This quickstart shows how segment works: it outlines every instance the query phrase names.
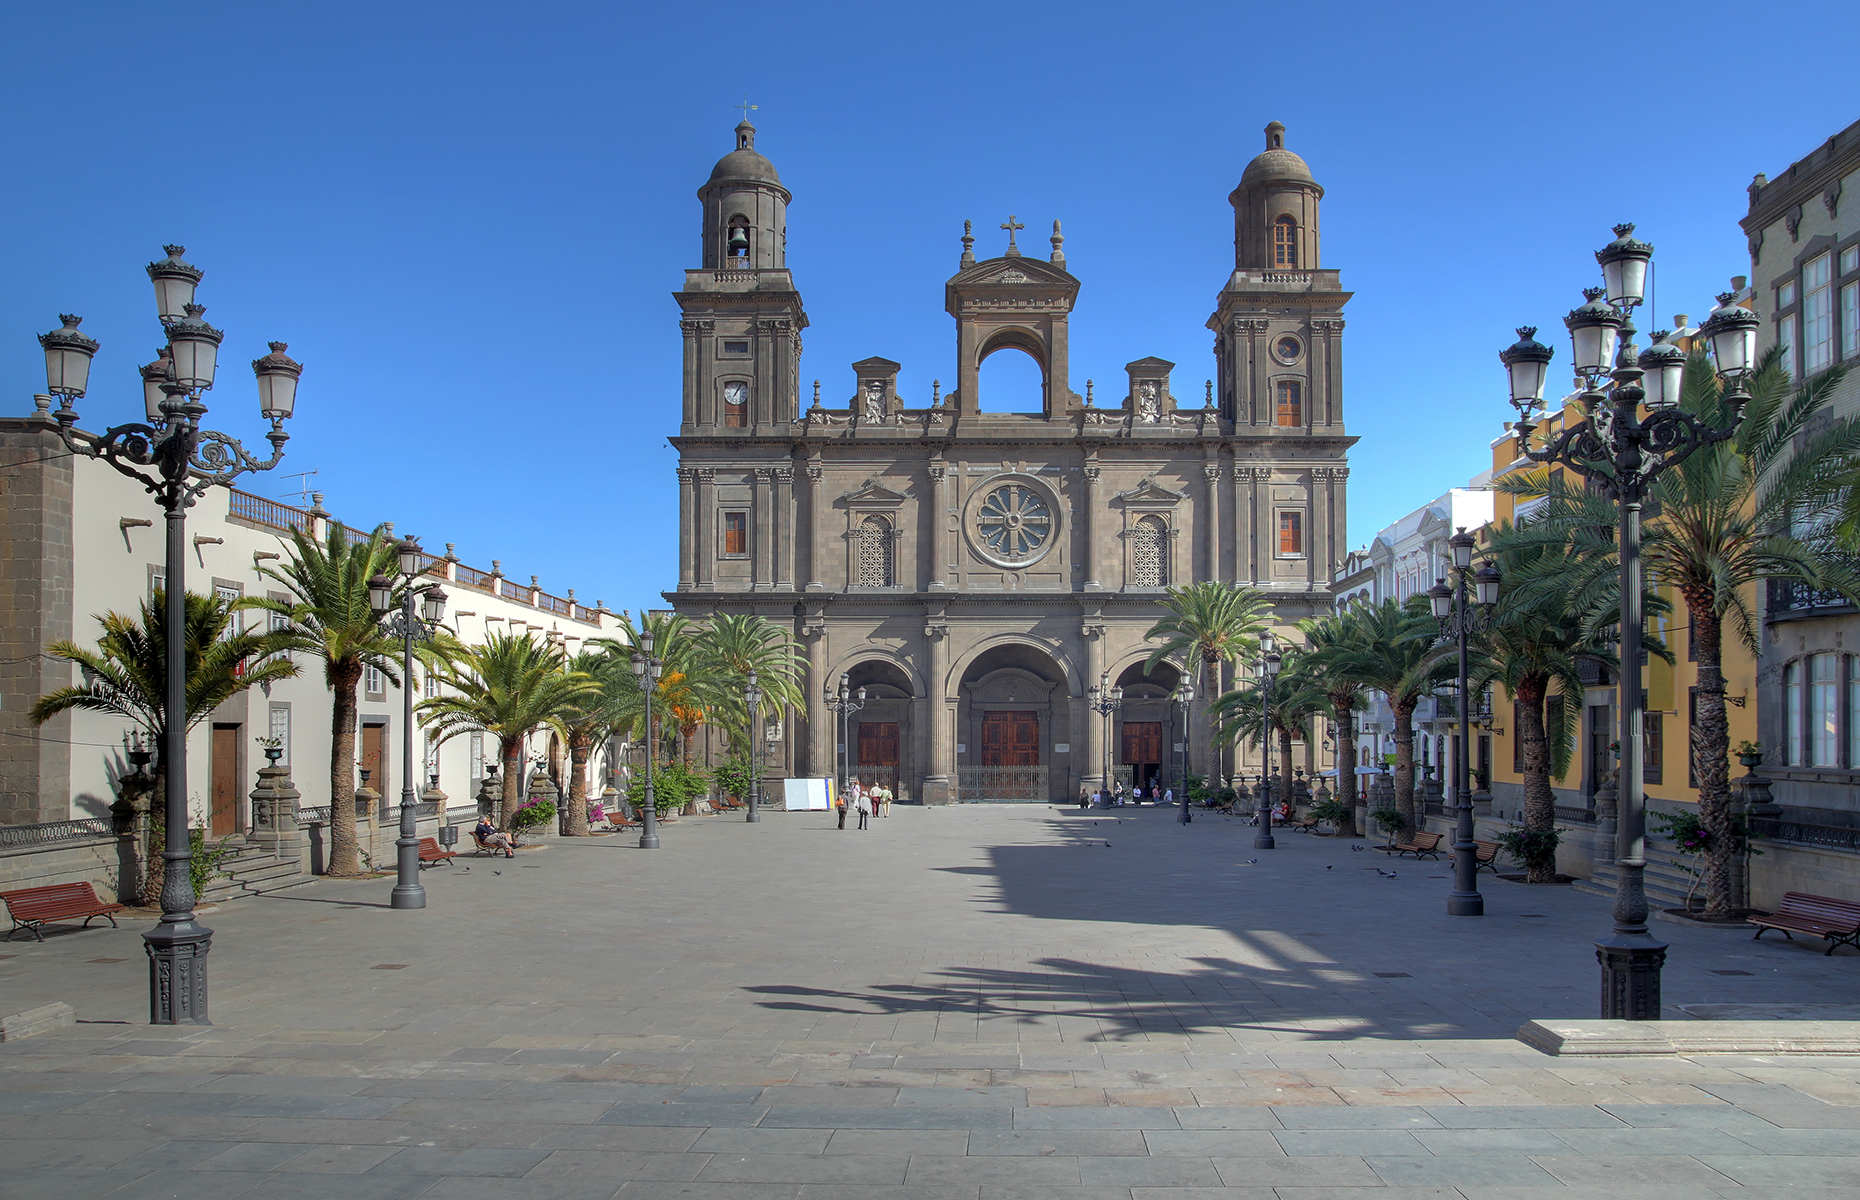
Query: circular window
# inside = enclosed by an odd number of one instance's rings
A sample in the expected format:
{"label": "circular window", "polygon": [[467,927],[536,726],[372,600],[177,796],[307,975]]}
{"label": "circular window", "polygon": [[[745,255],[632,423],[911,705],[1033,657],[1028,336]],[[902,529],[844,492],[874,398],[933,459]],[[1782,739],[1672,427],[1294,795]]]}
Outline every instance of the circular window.
{"label": "circular window", "polygon": [[975,524],[976,533],[985,553],[1003,563],[1016,564],[1031,561],[1042,553],[1053,531],[1054,515],[1046,496],[1023,484],[1010,483],[995,488],[985,495],[976,511]]}
{"label": "circular window", "polygon": [[1282,362],[1289,363],[1294,361],[1300,356],[1302,349],[1301,343],[1296,337],[1289,335],[1279,338],[1275,345],[1275,354]]}

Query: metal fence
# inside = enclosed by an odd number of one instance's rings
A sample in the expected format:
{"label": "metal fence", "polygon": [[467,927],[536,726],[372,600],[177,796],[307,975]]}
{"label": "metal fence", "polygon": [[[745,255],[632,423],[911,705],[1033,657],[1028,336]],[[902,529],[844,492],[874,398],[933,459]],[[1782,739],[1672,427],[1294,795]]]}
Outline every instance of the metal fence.
{"label": "metal fence", "polygon": [[295,819],[299,825],[328,825],[330,817],[330,810],[328,806],[318,807],[300,808],[296,810]]}
{"label": "metal fence", "polygon": [[115,836],[114,822],[111,818],[103,817],[9,826],[0,826],[0,848],[15,848],[48,845],[61,842]]}
{"label": "metal fence", "polygon": [[1854,606],[1844,595],[1834,590],[1816,588],[1802,582],[1774,578],[1767,581],[1768,610],[1772,614],[1827,608],[1851,610]]}
{"label": "metal fence", "polygon": [[958,798],[965,802],[1031,803],[1049,801],[1048,768],[1043,765],[1011,767],[958,766]]}
{"label": "metal fence", "polygon": [[1598,820],[1594,809],[1557,805],[1554,810],[1556,820],[1582,824],[1594,824]]}
{"label": "metal fence", "polygon": [[881,785],[888,789],[895,795],[897,791],[898,769],[895,765],[852,765],[847,767],[847,778],[849,782],[853,779],[857,779],[868,788]]}
{"label": "metal fence", "polygon": [[1749,821],[1751,836],[1756,839],[1805,845],[1860,853],[1860,828],[1829,825],[1782,818],[1754,817]]}
{"label": "metal fence", "polygon": [[456,567],[456,581],[466,586],[489,592],[494,590],[494,577],[491,573],[478,570],[461,563]]}

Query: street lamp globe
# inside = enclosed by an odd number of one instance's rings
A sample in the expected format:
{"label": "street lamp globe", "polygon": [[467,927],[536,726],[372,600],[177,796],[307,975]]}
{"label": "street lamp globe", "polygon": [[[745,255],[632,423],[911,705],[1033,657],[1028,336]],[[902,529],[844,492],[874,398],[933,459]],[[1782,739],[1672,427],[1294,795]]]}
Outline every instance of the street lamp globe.
{"label": "street lamp globe", "polygon": [[639,645],[641,652],[648,656],[652,655],[654,647],[654,635],[649,629],[640,635],[639,641]]}
{"label": "street lamp globe", "polygon": [[1467,532],[1464,527],[1460,527],[1459,531],[1449,539],[1449,544],[1453,566],[1461,571],[1470,567],[1476,542],[1473,536]]}
{"label": "street lamp globe", "polygon": [[1643,302],[1649,263],[1653,253],[1653,246],[1632,238],[1634,224],[1621,224],[1613,227],[1617,238],[1595,254],[1603,270],[1606,295],[1609,303],[1619,308],[1636,307]]}
{"label": "street lamp globe", "polygon": [[1453,592],[1443,578],[1426,592],[1433,616],[1438,620],[1445,620],[1451,615]]}
{"label": "street lamp globe", "polygon": [[1624,319],[1621,313],[1602,300],[1604,289],[1592,288],[1584,290],[1585,303],[1572,311],[1564,319],[1571,336],[1575,372],[1591,379],[1608,373],[1612,368]]}
{"label": "street lamp globe", "polygon": [[1279,674],[1282,664],[1282,657],[1277,653],[1269,650],[1262,659],[1262,672],[1269,679],[1275,678]]}
{"label": "street lamp globe", "polygon": [[166,385],[173,384],[171,350],[165,346],[159,349],[156,360],[140,368],[144,389],[146,418],[149,424],[158,426],[167,419],[162,406],[167,399]]}
{"label": "street lamp globe", "polygon": [[204,320],[205,306],[190,303],[185,308],[186,315],[168,326],[169,341],[173,356],[176,383],[190,391],[207,390],[213,386],[217,362],[217,351],[224,337],[223,332],[213,327]]}
{"label": "street lamp globe", "polygon": [[1113,703],[1121,703],[1124,694],[1121,686],[1115,686],[1111,689],[1110,696]]}
{"label": "street lamp globe", "polygon": [[197,285],[204,274],[203,270],[181,261],[186,247],[178,245],[165,245],[166,259],[148,264],[146,270],[154,286],[159,316],[164,325],[179,320],[185,315],[187,306],[193,303]]}
{"label": "street lamp globe", "polygon": [[295,397],[303,366],[284,354],[289,345],[281,340],[267,343],[271,353],[251,362],[258,384],[262,417],[272,420],[289,419],[293,414]]}
{"label": "street lamp globe", "polygon": [[1643,372],[1642,386],[1644,391],[1643,402],[1648,409],[1655,411],[1677,407],[1680,402],[1683,374],[1686,356],[1683,350],[1665,341],[1670,331],[1661,330],[1654,333],[1652,343],[1638,357],[1637,364]]}
{"label": "street lamp globe", "polygon": [[1501,574],[1489,560],[1474,576],[1477,600],[1480,605],[1489,606],[1497,602],[1501,581]]}
{"label": "street lamp globe", "polygon": [[393,583],[392,579],[384,574],[375,574],[368,581],[368,593],[371,607],[378,612],[385,612],[391,607]]}
{"label": "street lamp globe", "polygon": [[447,595],[441,588],[435,586],[424,590],[422,601],[422,617],[430,624],[436,624],[443,619]]}
{"label": "street lamp globe", "polygon": [[399,542],[396,549],[399,570],[402,575],[413,577],[420,573],[424,554],[416,539],[409,537]]}
{"label": "street lamp globe", "polygon": [[1516,329],[1520,340],[1501,352],[1500,357],[1508,372],[1510,382],[1511,402],[1526,418],[1542,401],[1547,368],[1554,355],[1554,349],[1535,340],[1536,326],[1523,326]]}
{"label": "street lamp globe", "polygon": [[92,358],[100,346],[98,341],[78,332],[83,317],[69,314],[59,314],[63,328],[38,336],[45,354],[48,393],[68,397],[82,397],[85,393]]}
{"label": "street lamp globe", "polygon": [[1754,370],[1757,332],[1761,322],[1755,313],[1734,303],[1735,297],[1732,292],[1718,295],[1719,306],[1710,313],[1700,332],[1708,341],[1717,372],[1735,385]]}

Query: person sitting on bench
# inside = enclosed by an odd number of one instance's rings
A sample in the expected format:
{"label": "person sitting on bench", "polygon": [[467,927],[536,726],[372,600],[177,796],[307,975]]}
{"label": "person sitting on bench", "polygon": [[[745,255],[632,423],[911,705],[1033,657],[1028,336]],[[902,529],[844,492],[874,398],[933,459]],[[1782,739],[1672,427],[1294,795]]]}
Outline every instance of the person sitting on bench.
{"label": "person sitting on bench", "polygon": [[501,831],[485,816],[480,819],[473,831],[473,836],[480,846],[494,853],[501,849],[507,858],[514,858],[514,842],[510,836]]}

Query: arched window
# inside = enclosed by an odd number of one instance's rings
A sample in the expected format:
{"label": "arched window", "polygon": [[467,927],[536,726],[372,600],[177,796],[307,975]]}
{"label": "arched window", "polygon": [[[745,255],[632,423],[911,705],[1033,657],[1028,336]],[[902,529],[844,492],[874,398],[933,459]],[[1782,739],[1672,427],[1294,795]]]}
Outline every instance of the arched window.
{"label": "arched window", "polygon": [[856,531],[855,560],[855,583],[860,586],[894,586],[892,527],[885,517],[871,514],[865,518]]}
{"label": "arched window", "polygon": [[1132,549],[1132,584],[1139,587],[1167,587],[1170,582],[1168,529],[1162,518],[1154,514],[1142,518],[1137,522]]}
{"label": "arched window", "polygon": [[1297,224],[1291,216],[1281,216],[1275,220],[1273,227],[1273,260],[1276,267],[1294,268],[1298,266],[1297,239]]}
{"label": "arched window", "polygon": [[1297,381],[1284,379],[1277,384],[1276,397],[1275,424],[1282,427],[1298,427],[1304,424],[1301,384]]}

